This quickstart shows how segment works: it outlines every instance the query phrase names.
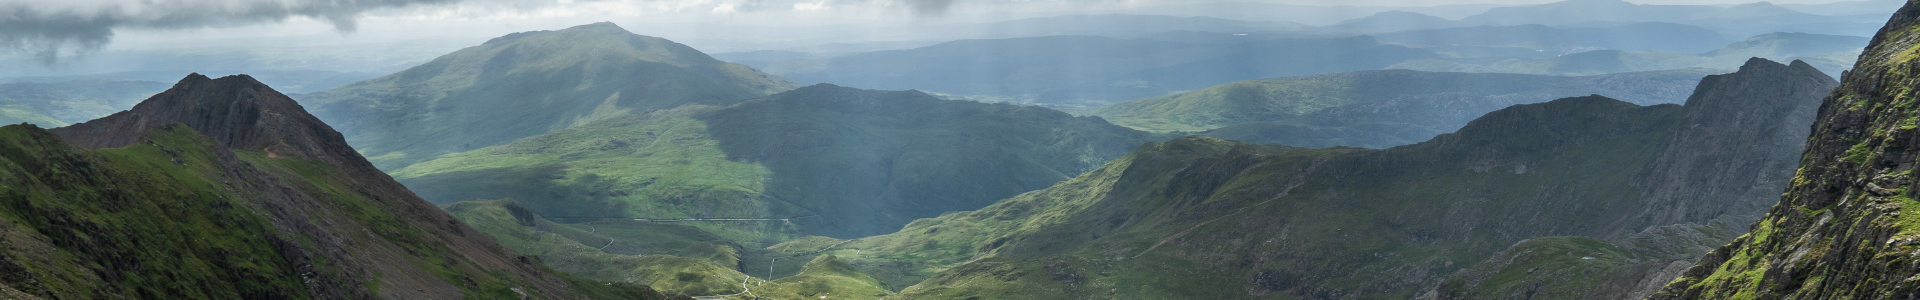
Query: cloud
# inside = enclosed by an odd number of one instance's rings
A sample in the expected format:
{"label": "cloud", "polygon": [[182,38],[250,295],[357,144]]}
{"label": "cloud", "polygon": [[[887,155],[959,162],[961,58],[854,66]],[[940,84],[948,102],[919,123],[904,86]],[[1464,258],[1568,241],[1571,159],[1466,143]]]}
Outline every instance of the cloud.
{"label": "cloud", "polygon": [[306,17],[327,21],[342,33],[356,30],[356,19],[365,12],[378,9],[453,2],[458,0],[54,0],[0,0],[0,52],[27,53],[45,64],[52,64],[62,55],[97,50],[112,40],[114,28],[183,29],[236,26],[282,21],[295,17]]}

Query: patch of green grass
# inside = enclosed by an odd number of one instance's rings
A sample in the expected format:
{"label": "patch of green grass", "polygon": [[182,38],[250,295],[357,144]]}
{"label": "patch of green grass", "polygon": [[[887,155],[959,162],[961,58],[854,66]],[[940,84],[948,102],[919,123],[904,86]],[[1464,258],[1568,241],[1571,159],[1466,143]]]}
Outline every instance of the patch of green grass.
{"label": "patch of green grass", "polygon": [[[636,116],[617,117],[568,130],[562,130],[503,145],[449,155],[392,172],[395,178],[428,200],[440,203],[483,198],[513,198],[542,215],[562,222],[582,222],[605,218],[743,218],[790,217],[802,213],[795,207],[764,199],[765,181],[770,171],[756,164],[730,161],[708,134],[707,125],[691,116],[715,108],[694,106]],[[751,243],[765,243],[786,238],[784,223],[737,223],[691,222],[686,223],[728,238]]]}
{"label": "patch of green grass", "polygon": [[776,299],[876,299],[893,294],[876,279],[869,275],[862,273],[852,266],[830,254],[822,254],[806,264],[798,274],[767,282],[751,289],[754,296]]}
{"label": "patch of green grass", "polygon": [[[447,210],[476,229],[491,236],[502,245],[522,254],[538,257],[546,265],[563,272],[584,278],[616,283],[646,285],[664,292],[700,296],[739,293],[747,276],[727,265],[717,264],[725,260],[710,257],[696,257],[692,250],[671,253],[623,254],[608,253],[597,245],[591,246],[582,242],[607,242],[607,237],[596,235],[600,231],[585,232],[569,226],[553,223],[530,213],[511,200],[465,201],[448,205]],[[707,256],[737,254],[731,246],[719,246],[704,242],[694,242],[695,247],[705,243]],[[625,245],[650,245],[653,241],[647,240],[628,241]]]}

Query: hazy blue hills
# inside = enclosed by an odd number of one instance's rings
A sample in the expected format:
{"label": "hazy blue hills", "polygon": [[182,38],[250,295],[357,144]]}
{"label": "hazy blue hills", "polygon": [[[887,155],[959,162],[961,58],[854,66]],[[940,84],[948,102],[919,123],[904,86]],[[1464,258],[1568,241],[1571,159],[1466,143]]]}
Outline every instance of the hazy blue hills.
{"label": "hazy blue hills", "polygon": [[1572,0],[1539,5],[1493,8],[1484,13],[1459,20],[1467,25],[1514,25],[1535,24],[1556,26],[1616,23],[1665,22],[1686,24],[1712,28],[1728,35],[1745,36],[1769,32],[1788,31],[1849,35],[1866,35],[1879,27],[1878,18],[1863,18],[1809,14],[1766,2],[1759,2],[1732,6],[1636,4],[1620,0]]}
{"label": "hazy blue hills", "polygon": [[160,82],[144,81],[113,81],[93,79],[89,80],[73,80],[53,82],[20,82],[0,84],[0,124],[30,123],[41,126],[58,127],[106,116],[112,113],[128,109],[145,98],[166,89],[168,85]]}
{"label": "hazy blue hills", "polygon": [[1242,80],[1258,78],[1375,69],[1417,58],[1437,58],[1424,50],[1381,44],[1368,37],[1259,40],[1228,44],[1208,43],[1202,44],[1146,39],[1126,39],[1090,36],[1051,36],[1031,38],[957,41],[913,49],[863,53],[825,59],[769,64],[764,70],[804,83],[826,82],[862,88],[885,89],[913,89],[985,100],[1083,107]]}
{"label": "hazy blue hills", "polygon": [[[260,70],[240,71],[197,69],[197,71],[174,70],[158,71],[130,71],[96,74],[16,77],[0,79],[7,82],[31,82],[50,83],[77,80],[142,81],[164,82],[173,81],[182,73],[223,74],[246,74],[287,93],[293,94],[317,92],[380,76],[382,74],[355,71],[349,72],[318,70]],[[161,87],[152,91],[157,92],[165,88]]]}
{"label": "hazy blue hills", "polygon": [[598,23],[554,31],[523,32],[496,38],[481,45],[463,49],[405,71],[301,97],[301,101],[335,126],[379,167],[393,169],[446,154],[496,145],[617,115],[672,108],[687,104],[726,105],[792,88],[789,82],[744,66],[719,61],[689,47],[663,39],[637,35],[609,23]]}
{"label": "hazy blue hills", "polygon": [[1464,26],[1457,21],[1429,15],[1412,12],[1395,10],[1378,13],[1360,18],[1343,21],[1326,27],[1332,29],[1341,31],[1367,33],[1379,33],[1434,29]]}
{"label": "hazy blue hills", "polygon": [[[1727,45],[1731,41],[1715,31],[1695,26],[1670,23],[1647,22],[1611,27],[1573,28],[1559,28],[1535,24],[1503,26],[1483,26],[1409,31],[1374,34],[1381,42],[1425,47],[1442,53],[1462,57],[1546,57],[1602,49],[1630,51],[1656,51],[1694,53],[1710,51]],[[1497,49],[1516,49],[1520,51],[1497,51]]]}
{"label": "hazy blue hills", "polygon": [[1686,68],[1727,68],[1738,66],[1751,57],[1803,60],[1834,76],[1849,68],[1868,39],[1863,37],[1799,33],[1772,33],[1752,37],[1728,44],[1722,48],[1697,54],[1650,51],[1597,50],[1544,58],[1444,59],[1422,59],[1409,61],[1389,68],[1431,71],[1475,72],[1564,75],[1587,75]]}

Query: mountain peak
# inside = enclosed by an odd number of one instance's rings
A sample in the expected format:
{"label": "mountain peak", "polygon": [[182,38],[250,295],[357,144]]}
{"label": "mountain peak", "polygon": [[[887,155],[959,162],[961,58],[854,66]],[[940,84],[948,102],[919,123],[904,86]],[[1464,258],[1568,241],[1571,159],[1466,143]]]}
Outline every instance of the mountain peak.
{"label": "mountain peak", "polygon": [[1830,89],[1832,85],[1837,85],[1837,81],[1803,61],[1795,60],[1790,65],[1758,57],[1752,57],[1734,73],[1709,76],[1703,79],[1696,90],[1729,89],[1722,93],[1713,93],[1717,95],[1735,95],[1728,97],[1719,97],[1715,99],[1705,99],[1701,97],[1690,98],[1686,104],[1690,110],[1702,112],[1725,109],[1740,109],[1753,106],[1751,99],[1769,99],[1781,97],[1761,97],[1770,94],[1785,94],[1794,93],[1799,89],[1808,89],[1819,90]]}
{"label": "mountain peak", "polygon": [[580,25],[560,30],[563,31],[596,30],[612,31],[622,33],[632,34],[633,33],[609,21],[603,21],[589,24]]}
{"label": "mountain peak", "polygon": [[293,156],[324,161],[338,165],[351,165],[353,160],[364,162],[331,127],[311,115],[295,101],[247,75],[234,75],[213,79],[197,73],[186,76],[171,88],[153,96],[129,109],[102,118],[52,130],[73,145],[90,148],[116,148],[138,143],[156,128],[170,124],[183,124],[229,148],[248,151],[263,151],[274,156]]}

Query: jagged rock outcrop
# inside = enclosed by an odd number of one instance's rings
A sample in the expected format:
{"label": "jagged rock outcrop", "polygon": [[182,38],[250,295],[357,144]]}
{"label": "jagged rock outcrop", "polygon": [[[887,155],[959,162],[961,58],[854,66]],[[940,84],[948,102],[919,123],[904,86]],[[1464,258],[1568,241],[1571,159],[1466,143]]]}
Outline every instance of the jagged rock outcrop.
{"label": "jagged rock outcrop", "polygon": [[[1735,73],[1704,77],[1671,130],[1645,167],[1629,181],[1638,192],[1633,208],[1617,215],[1591,219],[1598,235],[1531,239],[1513,246],[1450,278],[1432,297],[1440,299],[1524,299],[1528,297],[1578,299],[1610,299],[1643,298],[1679,275],[1681,266],[1690,265],[1706,250],[1732,239],[1739,225],[1753,221],[1787,184],[1822,96],[1838,83],[1802,60],[1784,64],[1754,57]],[[1557,252],[1543,248],[1609,254],[1576,256],[1540,254]]]}
{"label": "jagged rock outcrop", "polygon": [[103,118],[49,131],[27,126],[0,127],[0,191],[0,244],[29,245],[4,247],[10,258],[0,260],[0,285],[22,287],[42,297],[420,299],[528,297],[569,300],[586,296],[660,298],[645,287],[614,288],[553,273],[533,258],[516,255],[418,197],[368,163],[334,131],[290,99],[244,74],[214,79],[195,74],[132,109]]}
{"label": "jagged rock outcrop", "polygon": [[51,130],[73,145],[88,148],[116,148],[140,142],[151,131],[163,125],[178,123],[194,129],[231,149],[247,151],[263,151],[278,156],[290,156],[323,161],[336,166],[354,168],[369,165],[328,125],[306,112],[304,108],[287,96],[246,75],[224,77],[217,80],[195,73],[181,80],[171,88],[136,105],[131,109],[97,119]]}
{"label": "jagged rock outcrop", "polygon": [[1667,142],[1646,173],[1636,179],[1646,205],[1640,214],[1648,224],[1706,223],[1727,215],[1734,224],[1750,223],[1769,207],[1790,178],[1805,144],[1805,138],[1820,104],[1816,101],[1830,92],[1839,83],[1803,61],[1782,64],[1754,57],[1735,73],[1710,76],[1703,79],[1687,102],[1686,123]]}
{"label": "jagged rock outcrop", "polygon": [[1920,84],[1920,64],[1915,61],[1920,44],[1920,5],[1910,1],[1894,15],[1822,105],[1795,178],[1777,204],[1743,236],[1708,255],[1650,299],[1920,299],[1920,265],[1915,261],[1920,245],[1920,203],[1914,202],[1912,170],[1920,158],[1920,131],[1914,130],[1920,114],[1914,87]]}

